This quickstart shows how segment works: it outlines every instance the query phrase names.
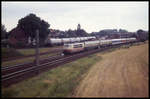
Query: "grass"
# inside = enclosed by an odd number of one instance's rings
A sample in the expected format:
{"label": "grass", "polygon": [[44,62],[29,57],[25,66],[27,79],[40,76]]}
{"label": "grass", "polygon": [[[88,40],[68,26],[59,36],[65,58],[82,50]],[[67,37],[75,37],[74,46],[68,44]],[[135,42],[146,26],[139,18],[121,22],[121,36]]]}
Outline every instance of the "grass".
{"label": "grass", "polygon": [[102,51],[101,54],[103,54],[115,51],[116,50],[122,48],[120,47],[118,48],[113,48]]}
{"label": "grass", "polygon": [[[26,55],[31,55],[35,54],[35,48],[32,48],[28,49],[17,49],[18,52],[23,53],[21,54],[28,56]],[[48,52],[54,49],[55,48],[61,48],[59,47],[49,47],[47,48],[40,48],[39,51],[41,53]]]}
{"label": "grass", "polygon": [[17,57],[24,56],[23,54],[17,51],[13,48],[3,48],[3,46],[1,52],[2,58],[16,57],[17,55]]}
{"label": "grass", "polygon": [[[30,62],[34,61],[35,57],[36,56],[20,59],[19,58],[19,57],[24,56],[31,55],[35,54],[35,49],[34,48],[28,49],[20,49],[6,48],[2,48],[2,53],[1,51],[2,55],[2,58],[17,57],[18,57],[18,60],[4,61],[2,61],[2,66],[11,65],[20,64],[26,62]],[[54,49],[55,48],[61,48],[59,47],[52,47],[54,48],[50,47],[48,48],[40,48],[39,51],[40,53],[47,52]],[[50,53],[46,55],[41,55],[40,58],[44,58],[57,54],[55,53]]]}
{"label": "grass", "polygon": [[68,63],[64,65],[51,70],[47,72],[43,73],[36,77],[34,77],[19,83],[11,86],[8,88],[2,88],[2,97],[67,97],[72,95],[75,88],[79,83],[82,78],[82,75],[86,73],[92,65],[96,63],[97,61],[101,60],[101,57],[96,55],[93,55],[86,57],[70,63]]}
{"label": "grass", "polygon": [[[87,57],[83,58],[82,58],[73,62],[65,64],[66,65],[61,66],[43,73],[36,77],[31,78],[17,84],[11,86],[7,88],[3,88],[2,86],[2,97],[68,97],[72,95],[75,89],[91,67],[97,62],[102,60],[102,57],[97,55],[98,54],[94,54]],[[114,48],[106,51],[103,51],[102,54],[108,53],[120,48]]]}
{"label": "grass", "polygon": [[[11,65],[19,64],[22,63],[27,62],[31,62],[35,59],[34,55],[33,57],[31,57],[23,59],[15,60],[2,62],[2,66]],[[130,48],[130,46],[128,45],[124,45],[118,48],[112,48],[105,51],[101,52],[103,54],[114,51],[114,50],[124,48]],[[49,54],[40,56],[40,58],[45,58],[56,54],[54,53]],[[32,53],[33,50],[34,51],[33,49],[29,50],[30,49],[21,49],[22,53],[23,51],[27,52],[28,50],[28,53]],[[48,48],[41,48],[44,50],[42,51],[46,51]],[[133,44],[132,46],[137,46],[137,44]],[[47,49],[45,50],[43,49]],[[31,52],[30,52],[30,51],[31,51]]]}
{"label": "grass", "polygon": [[[27,49],[21,49],[7,48],[3,48],[3,46],[1,51],[2,57],[2,59],[6,58],[5,59],[12,57],[18,57],[18,58],[23,56],[34,55],[35,53],[35,48]],[[60,47],[50,47],[48,48],[39,48],[39,53],[49,52],[50,51],[54,49],[55,48],[62,48]]]}
{"label": "grass", "polygon": [[148,70],[149,70],[148,65],[149,61],[148,54],[149,53],[148,50],[149,45],[147,44],[141,44],[143,45],[135,46],[131,46],[128,50],[128,46],[123,46],[119,48],[121,49],[111,52],[112,53],[107,53],[103,55],[99,54],[102,58],[103,60],[99,62],[96,63],[90,70],[87,74],[87,76],[85,77],[77,88],[77,91],[74,97],[148,97],[149,94],[147,93],[149,92],[148,87],[149,87],[148,83],[149,79]]}
{"label": "grass", "polygon": [[[15,60],[7,61],[2,62],[2,66],[14,65],[19,64],[26,62],[33,62],[35,60],[35,56],[34,56],[32,57],[31,57],[20,59]],[[40,55],[40,59],[46,58],[57,54],[55,53],[49,53],[51,54]]]}

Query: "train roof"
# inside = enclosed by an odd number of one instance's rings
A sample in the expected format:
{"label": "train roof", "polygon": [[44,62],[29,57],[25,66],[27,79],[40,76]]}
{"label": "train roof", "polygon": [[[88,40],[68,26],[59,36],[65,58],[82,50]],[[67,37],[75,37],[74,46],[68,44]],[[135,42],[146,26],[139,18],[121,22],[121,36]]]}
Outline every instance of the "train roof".
{"label": "train roof", "polygon": [[76,42],[74,43],[66,43],[63,45],[70,45],[81,44],[85,44],[82,42]]}

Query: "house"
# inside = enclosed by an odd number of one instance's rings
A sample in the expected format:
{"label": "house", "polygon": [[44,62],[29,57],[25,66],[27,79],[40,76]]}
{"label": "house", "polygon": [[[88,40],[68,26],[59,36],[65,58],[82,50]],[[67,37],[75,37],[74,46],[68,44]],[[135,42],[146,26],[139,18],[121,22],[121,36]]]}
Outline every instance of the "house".
{"label": "house", "polygon": [[22,47],[27,45],[28,43],[28,38],[26,34],[21,28],[17,27],[13,29],[9,32],[9,36],[8,39],[10,44],[15,47]]}

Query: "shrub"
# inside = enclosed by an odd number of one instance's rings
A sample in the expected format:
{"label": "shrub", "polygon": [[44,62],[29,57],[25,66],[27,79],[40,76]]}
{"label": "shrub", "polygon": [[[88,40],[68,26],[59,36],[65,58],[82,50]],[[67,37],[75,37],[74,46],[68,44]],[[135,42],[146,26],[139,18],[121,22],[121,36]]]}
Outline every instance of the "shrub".
{"label": "shrub", "polygon": [[17,51],[13,48],[2,48],[1,52],[2,56],[2,58],[7,58],[11,57],[24,56],[22,54]]}

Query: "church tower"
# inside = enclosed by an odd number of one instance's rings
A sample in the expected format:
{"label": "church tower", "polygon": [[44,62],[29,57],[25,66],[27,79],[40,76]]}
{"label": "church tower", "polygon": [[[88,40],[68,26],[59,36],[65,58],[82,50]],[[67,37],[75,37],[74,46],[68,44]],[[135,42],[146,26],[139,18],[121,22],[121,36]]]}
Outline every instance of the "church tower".
{"label": "church tower", "polygon": [[78,30],[82,29],[81,28],[80,24],[78,24],[77,29]]}

